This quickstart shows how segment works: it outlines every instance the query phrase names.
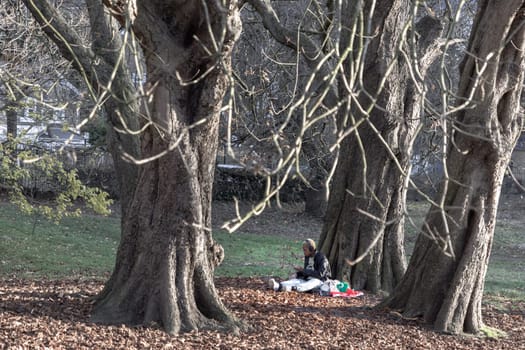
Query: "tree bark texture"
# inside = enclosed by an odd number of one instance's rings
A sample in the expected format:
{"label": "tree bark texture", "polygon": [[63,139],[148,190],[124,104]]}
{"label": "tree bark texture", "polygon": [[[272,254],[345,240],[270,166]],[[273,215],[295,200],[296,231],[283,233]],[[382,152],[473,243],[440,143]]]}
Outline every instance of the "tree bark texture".
{"label": "tree bark texture", "polygon": [[[468,53],[463,60],[459,90],[460,102],[469,100],[469,106],[457,113],[454,119],[452,139],[447,154],[447,177],[443,181],[440,191],[441,208],[431,208],[417,241],[405,276],[392,295],[383,302],[382,306],[402,311],[407,317],[421,316],[439,331],[454,333],[477,333],[482,326],[481,303],[485,278],[493,237],[500,191],[505,170],[509,162],[512,150],[521,131],[522,117],[519,113],[524,71],[525,27],[525,2],[521,0],[506,1],[500,0],[480,1],[469,44]],[[487,67],[479,73],[485,62]]]}
{"label": "tree bark texture", "polygon": [[93,310],[93,320],[105,323],[147,324],[156,323],[170,333],[210,328],[238,329],[240,324],[226,309],[220,300],[214,285],[214,268],[222,259],[222,248],[213,240],[211,230],[211,196],[218,136],[219,113],[225,92],[229,84],[230,54],[240,26],[235,1],[137,1],[128,18],[143,47],[147,70],[146,90],[151,94],[143,116],[142,155],[147,161],[140,168],[138,184],[124,226],[115,269]]}
{"label": "tree bark texture", "polygon": [[[346,73],[358,69],[358,52],[362,53],[364,62],[362,67],[363,85],[355,80],[357,97],[354,101],[343,80],[339,82],[340,96],[348,96],[348,108],[338,114],[340,133],[350,133],[341,141],[338,161],[331,187],[327,213],[320,241],[320,247],[330,260],[333,274],[336,278],[350,281],[353,288],[368,290],[372,292],[391,291],[403,275],[406,265],[403,242],[403,218],[412,147],[420,121],[420,116],[424,95],[424,77],[429,66],[438,52],[436,43],[443,28],[438,20],[426,17],[412,30],[418,32],[420,38],[415,47],[409,45],[404,29],[409,19],[410,1],[382,0],[375,3],[375,10],[371,9],[372,2],[357,2],[342,11],[341,19],[350,18],[363,5],[363,18],[371,18],[370,29],[370,33],[364,33],[372,39],[366,44],[354,43],[354,52],[347,60],[344,66]],[[360,36],[342,30],[341,39],[343,47]],[[414,50],[420,59],[417,64],[406,60],[401,54],[401,49],[410,54]],[[421,74],[418,80],[413,80],[409,73],[409,64],[417,66]],[[364,257],[358,264],[350,265],[348,261],[354,261],[360,257]],[[343,28],[353,28],[355,23],[343,23]]]}

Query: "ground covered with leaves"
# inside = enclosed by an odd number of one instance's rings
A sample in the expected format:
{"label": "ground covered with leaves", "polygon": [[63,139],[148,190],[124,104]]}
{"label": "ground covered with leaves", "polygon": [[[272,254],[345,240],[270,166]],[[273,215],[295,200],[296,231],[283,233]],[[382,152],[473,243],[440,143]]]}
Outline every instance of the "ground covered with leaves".
{"label": "ground covered with leaves", "polygon": [[367,295],[351,299],[334,298],[293,292],[274,292],[266,289],[264,281],[258,279],[238,278],[219,278],[216,283],[223,301],[236,316],[246,322],[250,329],[240,334],[203,331],[170,336],[155,328],[132,328],[125,326],[104,326],[91,323],[89,318],[93,297],[101,290],[103,281],[94,279],[48,280],[22,280],[3,276],[0,280],[0,349],[292,349],[512,349],[525,348],[525,303],[492,303],[484,306],[484,323],[505,332],[507,336],[498,338],[447,335],[434,332],[419,320],[409,320],[396,313],[370,308],[379,301],[375,296]]}

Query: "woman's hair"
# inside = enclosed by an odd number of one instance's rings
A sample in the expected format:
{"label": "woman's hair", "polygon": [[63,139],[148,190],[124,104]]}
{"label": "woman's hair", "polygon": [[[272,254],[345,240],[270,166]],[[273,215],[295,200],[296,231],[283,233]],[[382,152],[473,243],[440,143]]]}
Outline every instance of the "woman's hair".
{"label": "woman's hair", "polygon": [[308,247],[311,252],[312,250],[312,252],[316,250],[316,242],[311,239],[307,239],[303,242],[303,246],[307,246]]}

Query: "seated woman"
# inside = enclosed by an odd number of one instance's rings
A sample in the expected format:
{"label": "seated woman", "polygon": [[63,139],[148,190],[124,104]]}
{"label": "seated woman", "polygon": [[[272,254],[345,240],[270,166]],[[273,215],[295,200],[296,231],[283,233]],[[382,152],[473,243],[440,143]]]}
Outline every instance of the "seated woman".
{"label": "seated woman", "polygon": [[303,292],[310,291],[319,287],[323,284],[324,281],[331,278],[331,270],[327,257],[321,252],[316,250],[316,244],[312,239],[308,239],[303,242],[302,248],[304,255],[304,267],[297,266],[293,268],[297,271],[294,278],[279,283],[273,278],[269,280],[269,287],[275,291],[286,291],[295,290],[299,292]]}

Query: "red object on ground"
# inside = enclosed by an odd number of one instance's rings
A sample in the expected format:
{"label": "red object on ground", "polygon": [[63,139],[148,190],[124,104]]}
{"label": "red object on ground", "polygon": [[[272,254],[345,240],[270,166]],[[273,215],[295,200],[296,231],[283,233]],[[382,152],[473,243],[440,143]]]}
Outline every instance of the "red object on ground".
{"label": "red object on ground", "polygon": [[345,292],[330,292],[330,296],[335,297],[339,297],[350,298],[357,297],[363,295],[363,292],[350,289],[349,287]]}

